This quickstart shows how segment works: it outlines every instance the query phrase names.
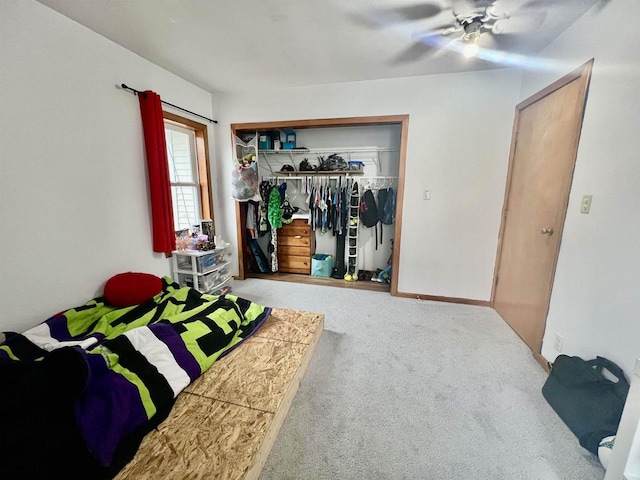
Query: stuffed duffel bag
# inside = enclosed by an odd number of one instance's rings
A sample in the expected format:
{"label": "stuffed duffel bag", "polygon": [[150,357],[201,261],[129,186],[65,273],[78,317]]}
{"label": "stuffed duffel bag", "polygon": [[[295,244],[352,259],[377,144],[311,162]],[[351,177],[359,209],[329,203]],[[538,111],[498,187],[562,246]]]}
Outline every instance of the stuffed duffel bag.
{"label": "stuffed duffel bag", "polygon": [[[579,440],[583,447],[596,454],[599,441],[606,436],[616,434],[629,388],[629,384],[621,368],[613,362],[602,357],[587,361],[575,356],[559,355],[552,365],[550,374],[542,389],[542,395]],[[604,368],[617,378],[617,382],[611,381],[602,374]]]}

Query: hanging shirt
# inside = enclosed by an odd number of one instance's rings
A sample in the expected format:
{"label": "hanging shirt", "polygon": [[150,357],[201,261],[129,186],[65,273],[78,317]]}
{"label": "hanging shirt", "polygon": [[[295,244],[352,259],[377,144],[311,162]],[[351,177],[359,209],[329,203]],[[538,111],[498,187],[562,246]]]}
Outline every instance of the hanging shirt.
{"label": "hanging shirt", "polygon": [[328,189],[326,200],[327,206],[327,230],[331,230],[333,226],[333,216],[335,212],[335,208],[333,202],[333,194],[330,187]]}
{"label": "hanging shirt", "polygon": [[282,221],[282,210],[281,206],[282,202],[279,190],[277,187],[273,187],[269,193],[268,216],[269,223],[273,229],[281,228],[283,224]]}
{"label": "hanging shirt", "polygon": [[268,208],[269,194],[271,187],[268,181],[262,181],[259,188],[261,199],[259,211],[258,228],[259,235],[263,235],[269,231],[268,216]]}
{"label": "hanging shirt", "polygon": [[310,224],[313,231],[315,231],[316,226],[315,217],[316,219],[315,208],[315,192],[316,188],[314,185],[311,189],[311,192],[309,198],[309,215],[310,215],[308,224],[309,223]]}
{"label": "hanging shirt", "polygon": [[248,201],[246,218],[246,228],[251,232],[251,238],[255,238],[255,232],[257,224],[256,220],[258,212],[257,206],[258,206],[257,202],[251,200]]}

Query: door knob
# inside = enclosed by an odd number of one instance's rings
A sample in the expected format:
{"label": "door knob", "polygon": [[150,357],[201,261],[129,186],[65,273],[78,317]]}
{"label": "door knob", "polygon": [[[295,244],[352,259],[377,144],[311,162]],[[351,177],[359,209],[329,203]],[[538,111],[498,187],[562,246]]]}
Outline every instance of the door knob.
{"label": "door knob", "polygon": [[541,234],[545,235],[546,234],[550,236],[553,234],[553,228],[544,228],[544,226],[541,230]]}

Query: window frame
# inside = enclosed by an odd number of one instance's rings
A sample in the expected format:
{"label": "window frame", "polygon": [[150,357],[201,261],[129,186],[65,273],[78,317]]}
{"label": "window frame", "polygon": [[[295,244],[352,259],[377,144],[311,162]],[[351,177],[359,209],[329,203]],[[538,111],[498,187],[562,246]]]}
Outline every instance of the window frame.
{"label": "window frame", "polygon": [[204,219],[211,219],[215,224],[213,200],[210,188],[211,169],[210,164],[208,133],[208,129],[206,125],[170,112],[163,111],[163,116],[165,124],[174,125],[178,127],[195,132],[195,151],[198,182],[199,202],[201,220]]}

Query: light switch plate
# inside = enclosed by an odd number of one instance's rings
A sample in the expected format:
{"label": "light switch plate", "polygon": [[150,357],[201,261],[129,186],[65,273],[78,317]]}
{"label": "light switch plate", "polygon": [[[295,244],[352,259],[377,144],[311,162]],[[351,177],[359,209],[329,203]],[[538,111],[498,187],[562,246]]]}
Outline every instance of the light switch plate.
{"label": "light switch plate", "polygon": [[430,200],[431,198],[431,191],[429,190],[424,190],[423,197],[424,200]]}
{"label": "light switch plate", "polygon": [[585,214],[589,214],[592,200],[592,195],[584,195],[582,199],[581,207],[580,211]]}

